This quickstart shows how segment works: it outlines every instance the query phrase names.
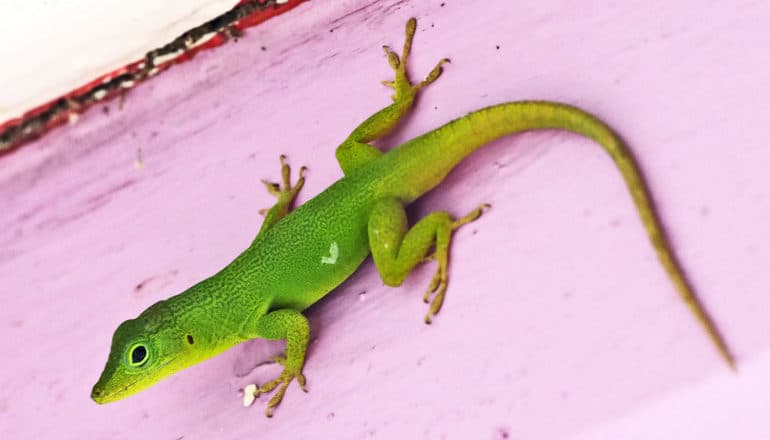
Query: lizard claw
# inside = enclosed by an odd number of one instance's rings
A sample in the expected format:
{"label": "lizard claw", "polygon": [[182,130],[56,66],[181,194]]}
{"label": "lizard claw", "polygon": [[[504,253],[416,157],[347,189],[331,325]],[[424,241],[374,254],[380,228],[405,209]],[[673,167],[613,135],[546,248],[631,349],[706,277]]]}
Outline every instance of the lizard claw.
{"label": "lizard claw", "polygon": [[[308,392],[306,385],[306,377],[299,371],[285,367],[282,373],[276,378],[262,385],[256,392],[257,395],[272,392],[274,389],[279,388],[269,401],[265,413],[267,417],[272,417],[274,408],[278,406],[282,400],[291,381],[296,379],[303,392]],[[285,357],[274,357],[273,360],[282,365],[285,365]]]}

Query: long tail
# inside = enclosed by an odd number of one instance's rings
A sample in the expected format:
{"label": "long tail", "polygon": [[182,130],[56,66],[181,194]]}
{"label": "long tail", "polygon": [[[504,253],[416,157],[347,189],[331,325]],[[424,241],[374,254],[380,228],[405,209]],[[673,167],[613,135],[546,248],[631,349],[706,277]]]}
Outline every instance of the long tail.
{"label": "long tail", "polygon": [[731,368],[735,370],[735,361],[725,341],[714,322],[694,292],[670,245],[655,209],[641,173],[630,151],[620,137],[608,126],[596,117],[578,108],[564,104],[544,101],[520,101],[484,108],[447,124],[426,135],[431,137],[430,144],[442,149],[442,154],[432,157],[444,157],[447,171],[477,148],[497,138],[518,132],[540,129],[561,129],[577,133],[592,139],[604,147],[618,167],[625,181],[659,259],[679,293],[708,334],[722,356]]}

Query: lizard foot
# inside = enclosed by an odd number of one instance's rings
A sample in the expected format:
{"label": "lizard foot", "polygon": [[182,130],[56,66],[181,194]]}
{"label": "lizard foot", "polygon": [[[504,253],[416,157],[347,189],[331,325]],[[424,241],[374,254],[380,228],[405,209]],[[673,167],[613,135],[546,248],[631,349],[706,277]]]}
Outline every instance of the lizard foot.
{"label": "lizard foot", "polygon": [[292,380],[296,379],[303,392],[308,392],[306,385],[306,380],[304,376],[301,372],[301,368],[297,369],[287,367],[285,357],[273,357],[272,360],[284,366],[283,372],[276,378],[262,385],[255,393],[257,395],[271,392],[278,387],[277,391],[269,401],[265,413],[267,417],[272,417],[274,408],[280,404],[284,396],[288,386]]}
{"label": "lizard foot", "polygon": [[387,45],[383,46],[390,65],[395,70],[395,79],[391,81],[382,81],[383,84],[394,89],[393,100],[396,102],[411,101],[420,89],[434,82],[441,74],[443,70],[442,65],[451,61],[447,58],[440,60],[423,81],[416,84],[412,84],[408,77],[406,69],[407,59],[411,50],[413,40],[416,29],[416,18],[411,18],[407,21],[406,28],[406,36],[401,56],[397,54]]}
{"label": "lizard foot", "polygon": [[[282,184],[274,183],[263,179],[262,182],[270,193],[279,199],[276,205],[287,212],[296,199],[297,195],[305,183],[305,177],[306,167],[301,167],[299,173],[299,177],[296,183],[292,186],[290,178],[291,171],[290,167],[286,161],[286,156],[281,154],[280,158],[281,166]],[[258,212],[264,216],[270,209],[262,209]]]}
{"label": "lizard foot", "polygon": [[452,225],[452,231],[459,229],[462,226],[470,223],[476,220],[481,216],[483,212],[491,208],[491,205],[487,203],[483,203],[473,210],[464,216],[454,221]]}
{"label": "lizard foot", "polygon": [[485,210],[489,209],[491,205],[484,203],[466,215],[453,221],[443,240],[438,238],[435,251],[429,258],[437,260],[438,266],[436,271],[423,297],[423,301],[430,304],[429,310],[424,319],[425,324],[431,324],[433,316],[439,312],[443,304],[447,287],[447,278],[448,250],[451,233],[464,225],[472,222],[478,219]]}

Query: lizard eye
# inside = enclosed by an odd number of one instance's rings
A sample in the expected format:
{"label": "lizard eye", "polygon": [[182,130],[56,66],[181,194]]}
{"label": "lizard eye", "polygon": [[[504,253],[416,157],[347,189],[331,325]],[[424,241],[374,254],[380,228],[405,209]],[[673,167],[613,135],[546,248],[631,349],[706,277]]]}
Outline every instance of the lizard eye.
{"label": "lizard eye", "polygon": [[130,349],[129,356],[129,364],[135,367],[143,365],[147,361],[148,355],[147,347],[142,344],[136,344]]}

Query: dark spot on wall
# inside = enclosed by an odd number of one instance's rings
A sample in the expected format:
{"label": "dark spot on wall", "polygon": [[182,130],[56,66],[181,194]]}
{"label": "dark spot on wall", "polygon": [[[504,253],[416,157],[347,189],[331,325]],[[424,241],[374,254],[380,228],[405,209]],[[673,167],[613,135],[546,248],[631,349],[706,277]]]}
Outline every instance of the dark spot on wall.
{"label": "dark spot on wall", "polygon": [[194,340],[193,336],[188,334],[186,337],[188,344],[192,345],[194,344]]}
{"label": "dark spot on wall", "polygon": [[138,298],[142,296],[144,292],[161,290],[172,283],[179,271],[175,269],[161,274],[149,277],[137,283],[134,287],[134,295]]}

